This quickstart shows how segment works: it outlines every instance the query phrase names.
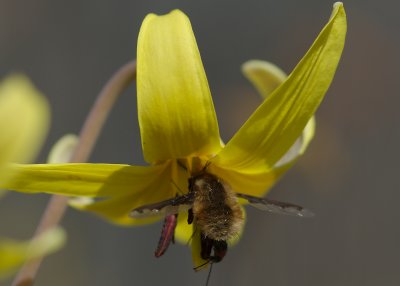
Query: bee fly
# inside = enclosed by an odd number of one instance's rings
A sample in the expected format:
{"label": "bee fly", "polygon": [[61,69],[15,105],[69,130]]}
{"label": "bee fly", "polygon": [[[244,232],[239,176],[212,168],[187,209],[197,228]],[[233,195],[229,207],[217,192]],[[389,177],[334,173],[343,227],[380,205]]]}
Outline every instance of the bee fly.
{"label": "bee fly", "polygon": [[[302,207],[292,204],[261,198],[239,193],[235,193],[223,180],[212,174],[204,170],[189,178],[189,193],[171,199],[156,203],[143,206],[132,210],[131,216],[136,218],[151,215],[165,215],[164,223],[155,256],[159,257],[164,254],[173,238],[179,212],[188,211],[188,224],[195,223],[200,232],[201,244],[201,257],[209,263],[216,263],[221,261],[224,257],[227,251],[227,241],[232,238],[238,235],[244,224],[244,219],[242,210],[238,202],[238,198],[244,199],[251,205],[263,210],[275,213],[285,214],[303,217],[312,216],[313,214]],[[200,264],[195,270],[202,267]]]}

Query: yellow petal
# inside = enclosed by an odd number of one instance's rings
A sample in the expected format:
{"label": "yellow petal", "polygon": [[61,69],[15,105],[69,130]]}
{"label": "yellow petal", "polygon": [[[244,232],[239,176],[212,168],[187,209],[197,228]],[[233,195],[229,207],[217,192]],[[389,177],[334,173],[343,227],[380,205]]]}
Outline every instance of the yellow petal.
{"label": "yellow petal", "polygon": [[0,82],[0,166],[7,162],[17,162],[21,163],[33,160],[39,149],[47,133],[49,121],[49,108],[46,100],[24,75],[13,75]]}
{"label": "yellow petal", "polygon": [[271,169],[276,163],[289,149],[300,135],[322,100],[333,78],[344,44],[346,29],[346,17],[342,3],[335,3],[331,18],[307,53],[284,83],[277,88],[262,104],[216,157],[211,161],[226,168],[248,172],[258,173]]}
{"label": "yellow petal", "polygon": [[65,232],[60,227],[49,230],[33,240],[24,242],[17,241],[6,239],[0,239],[0,278],[4,278],[6,276],[11,274],[27,260],[28,260],[44,256],[52,253],[56,251],[64,245],[66,238]]}
{"label": "yellow petal", "polygon": [[287,163],[268,171],[256,173],[249,173],[225,169],[213,164],[209,165],[208,170],[210,173],[214,174],[223,180],[228,183],[234,192],[246,194],[258,197],[263,197],[271,188],[294,163],[296,161],[291,161]]}
{"label": "yellow petal", "polygon": [[[134,187],[132,193],[133,194],[114,198],[110,198],[99,201],[90,201],[86,202],[83,200],[71,200],[69,205],[80,210],[91,212],[101,217],[111,223],[123,226],[138,226],[153,223],[163,218],[162,216],[152,216],[141,218],[134,218],[130,217],[131,211],[136,208],[151,203],[155,203],[174,197],[171,193],[171,189],[163,188],[165,189],[156,190],[152,188],[146,191],[144,190],[138,190]],[[165,183],[164,186],[168,186],[167,181],[162,181]]]}
{"label": "yellow petal", "polygon": [[242,71],[245,76],[251,81],[262,97],[265,99],[281,84],[286,80],[287,76],[285,72],[275,65],[266,61],[256,60],[252,60],[245,62],[242,66]]}
{"label": "yellow petal", "polygon": [[[188,191],[188,175],[186,171],[175,162],[168,162],[165,166],[153,171],[147,175],[143,175],[139,182],[126,182],[127,186],[122,186],[128,190],[124,192],[114,192],[112,196],[103,200],[95,200],[88,198],[79,198],[70,200],[70,205],[79,209],[89,211],[94,213],[113,223],[126,226],[133,225],[141,225],[154,222],[162,218],[162,216],[153,216],[146,218],[133,218],[129,215],[133,209],[149,204],[157,203],[163,201],[174,198],[177,194],[181,195]],[[156,168],[157,166],[148,168]]]}
{"label": "yellow petal", "polygon": [[[252,60],[242,64],[242,70],[245,75],[253,84],[257,89],[263,98],[266,99],[271,93],[273,91],[286,80],[287,76],[280,68],[273,64],[265,61],[257,60]],[[296,159],[303,154],[312,138],[315,130],[315,119],[314,115],[309,121],[299,138],[295,142],[290,149],[284,154],[274,166],[279,166]]]}
{"label": "yellow petal", "polygon": [[47,162],[50,163],[65,163],[69,162],[74,151],[79,141],[79,139],[76,135],[72,134],[67,134],[60,138],[53,146],[49,154]]}
{"label": "yellow petal", "polygon": [[207,260],[204,260],[201,256],[201,234],[199,230],[197,229],[193,234],[191,241],[192,258],[194,269],[197,271],[203,270],[207,268],[209,264]]}
{"label": "yellow petal", "polygon": [[275,168],[280,167],[284,165],[289,163],[293,163],[302,155],[303,155],[314,135],[315,131],[315,117],[313,116],[308,122],[301,135],[284,155],[280,158],[278,162],[276,162],[272,170],[271,169],[272,172]]}
{"label": "yellow petal", "polygon": [[188,221],[188,212],[184,212],[186,213],[179,213],[178,216],[178,221],[177,225],[175,229],[175,240],[182,244],[190,245],[193,234],[193,222],[192,224],[188,224],[187,219]]}
{"label": "yellow petal", "polygon": [[12,168],[14,178],[5,182],[0,182],[0,188],[18,191],[28,193],[46,193],[70,196],[103,197],[120,196],[145,191],[158,193],[158,189],[148,189],[162,174],[169,171],[169,163],[147,167],[112,164],[46,164],[24,165],[13,165]]}
{"label": "yellow petal", "polygon": [[121,195],[117,194],[109,198],[103,200],[86,203],[85,201],[80,202],[75,200],[71,201],[70,205],[79,209],[95,213],[112,223],[129,226],[130,225],[141,225],[154,222],[162,218],[162,216],[152,216],[145,218],[133,218],[129,215],[133,209],[149,204],[160,202],[169,199],[174,198],[176,193],[176,188],[171,181],[171,173],[167,170],[153,177],[144,177],[134,185],[129,185],[130,191]]}
{"label": "yellow petal", "polygon": [[137,89],[139,121],[141,133],[143,152],[146,161],[152,163],[174,158],[182,158],[191,155],[207,155],[217,153],[221,147],[218,126],[214,108],[203,66],[189,19],[178,9],[164,16],[148,15],[143,22],[139,35],[137,53]]}

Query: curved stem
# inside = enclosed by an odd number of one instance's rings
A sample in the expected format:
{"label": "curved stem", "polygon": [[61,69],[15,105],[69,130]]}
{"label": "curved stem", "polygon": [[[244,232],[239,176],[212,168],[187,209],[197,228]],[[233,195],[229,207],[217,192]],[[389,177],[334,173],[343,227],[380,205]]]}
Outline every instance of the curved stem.
{"label": "curved stem", "polygon": [[[85,162],[89,157],[97,140],[98,136],[109,113],[116,100],[121,93],[136,77],[136,61],[132,61],[120,68],[105,85],[98,96],[91,110],[86,119],[79,136],[79,142],[72,156],[70,162]],[[45,231],[57,225],[62,218],[67,208],[68,197],[53,195],[50,200],[47,207],[44,212],[35,233],[34,237],[36,237]],[[28,286],[33,285],[35,277],[40,266],[42,258],[27,262],[23,266],[13,282],[12,286]]]}

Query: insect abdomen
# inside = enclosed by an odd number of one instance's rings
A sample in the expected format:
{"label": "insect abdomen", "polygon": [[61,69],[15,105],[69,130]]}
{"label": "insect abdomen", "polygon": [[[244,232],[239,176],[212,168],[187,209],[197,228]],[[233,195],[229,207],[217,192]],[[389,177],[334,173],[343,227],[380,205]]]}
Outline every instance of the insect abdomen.
{"label": "insect abdomen", "polygon": [[193,213],[197,224],[205,235],[210,238],[218,241],[230,239],[238,234],[243,224],[243,214],[235,195],[219,178],[211,174],[204,173],[194,178],[193,184],[193,188],[195,195],[193,206]]}
{"label": "insect abdomen", "polygon": [[214,206],[210,206],[200,210],[195,216],[197,220],[197,223],[200,227],[203,233],[208,237],[215,240],[227,240],[238,234],[240,227],[236,227],[241,223],[242,213],[239,207],[239,219],[235,216],[234,211],[231,207],[226,205],[216,207]]}

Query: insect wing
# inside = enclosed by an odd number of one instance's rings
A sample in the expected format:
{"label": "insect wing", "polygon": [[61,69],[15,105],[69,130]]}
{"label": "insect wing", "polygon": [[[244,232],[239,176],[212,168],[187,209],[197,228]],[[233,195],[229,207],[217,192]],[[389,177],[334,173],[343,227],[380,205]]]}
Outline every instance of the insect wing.
{"label": "insect wing", "polygon": [[130,212],[130,216],[134,218],[140,218],[152,216],[159,216],[161,215],[166,216],[176,214],[180,212],[186,211],[190,209],[193,203],[193,195],[189,193],[189,194],[184,195],[156,203],[145,205],[138,208],[134,209]]}
{"label": "insect wing", "polygon": [[249,195],[237,193],[237,197],[247,200],[251,205],[261,210],[270,212],[272,213],[289,215],[301,217],[311,217],[315,215],[312,212],[300,206],[294,204],[277,201],[263,198],[256,197]]}

